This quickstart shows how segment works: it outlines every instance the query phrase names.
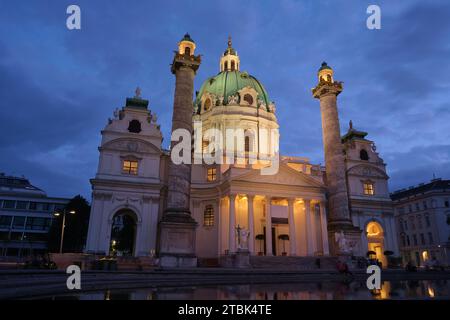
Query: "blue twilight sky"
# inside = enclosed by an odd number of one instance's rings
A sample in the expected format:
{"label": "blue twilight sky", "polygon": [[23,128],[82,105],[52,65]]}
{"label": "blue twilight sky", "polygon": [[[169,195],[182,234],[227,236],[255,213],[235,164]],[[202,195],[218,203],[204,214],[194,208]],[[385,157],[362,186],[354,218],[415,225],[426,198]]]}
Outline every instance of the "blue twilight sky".
{"label": "blue twilight sky", "polygon": [[[143,96],[150,100],[150,108],[158,114],[167,147],[175,82],[169,66],[178,42],[187,30],[198,45],[197,52],[203,54],[203,61],[195,82],[196,91],[206,78],[217,73],[220,54],[225,50],[228,35],[233,36],[233,44],[241,57],[241,68],[260,79],[277,106],[277,115],[281,129],[281,154],[309,157],[313,163],[323,163],[321,124],[318,102],[312,98],[310,90],[315,84],[317,68],[324,59],[335,69],[335,79],[345,81],[345,91],[338,97],[342,132],[352,118],[355,127],[368,132],[388,166],[391,190],[430,180],[434,174],[450,179],[450,1],[335,0],[219,1],[146,1],[90,0],[26,1],[0,0],[0,172],[25,176],[52,196],[72,196],[79,193],[90,198],[89,178],[94,177],[97,167],[100,132],[116,107],[122,107],[127,96],[132,96],[137,85],[142,88]],[[71,4],[80,5],[82,12],[82,31],[69,31],[66,27],[66,7]],[[382,11],[382,29],[374,32],[366,28],[366,9],[371,4],[378,4]]]}

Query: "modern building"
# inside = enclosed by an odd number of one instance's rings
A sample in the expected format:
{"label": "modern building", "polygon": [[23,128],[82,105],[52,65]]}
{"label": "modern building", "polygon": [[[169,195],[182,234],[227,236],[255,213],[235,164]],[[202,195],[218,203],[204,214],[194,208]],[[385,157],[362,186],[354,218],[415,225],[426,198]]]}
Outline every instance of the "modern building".
{"label": "modern building", "polygon": [[[322,115],[331,106],[333,133],[324,125],[324,133],[335,141],[333,146],[326,150],[331,165],[312,164],[307,157],[280,156],[277,170],[265,175],[262,170],[274,165],[279,149],[279,126],[276,115],[276,107],[262,83],[246,71],[241,71],[241,61],[230,40],[219,62],[219,72],[204,81],[193,102],[189,90],[200,62],[198,56],[194,56],[195,44],[188,34],[180,41],[171,70],[176,76],[175,104],[184,101],[193,108],[188,117],[194,128],[201,122],[203,132],[193,156],[209,154],[220,162],[193,164],[186,182],[181,171],[174,175],[170,173],[170,152],[161,148],[162,135],[154,113],[148,107],[148,101],[141,98],[139,89],[134,98],[128,98],[124,107],[115,111],[102,133],[98,171],[95,178],[91,180],[93,192],[91,216],[86,250],[91,253],[142,256],[161,253],[161,242],[165,251],[194,252],[199,261],[218,261],[225,256],[233,255],[244,247],[249,250],[251,255],[312,257],[333,255],[340,250],[355,256],[366,256],[367,252],[373,250],[381,262],[385,260],[384,251],[390,251],[398,255],[393,209],[388,190],[385,164],[376,151],[373,141],[365,139],[367,134],[351,127],[345,135],[341,136],[335,99],[343,85],[333,80],[333,71],[325,62],[319,70],[319,83],[314,92],[315,97],[321,100]],[[172,215],[172,231],[161,234],[161,222],[167,210],[168,196],[171,203],[180,206],[187,198],[190,206],[186,209],[197,225],[194,234],[176,226],[177,215]],[[328,104],[328,86],[340,89],[334,97],[334,104]],[[174,114],[174,120],[182,124],[182,115]],[[194,71],[180,76],[178,70],[189,70]],[[233,129],[236,136],[228,136],[227,129]],[[333,166],[333,157],[337,154],[335,160],[340,166]],[[341,214],[338,209],[339,205],[347,211]],[[230,165],[229,153],[235,158]],[[221,145],[215,137],[221,137]]]}
{"label": "modern building", "polygon": [[404,189],[398,190],[391,194],[391,198],[394,204],[398,238],[400,251],[404,263],[411,262],[415,265],[420,266],[426,266],[433,258],[445,265],[450,265],[450,259],[449,255],[450,245],[450,180],[434,179],[428,183],[424,183]]}
{"label": "modern building", "polygon": [[35,253],[38,254],[47,251],[47,234],[51,225],[53,217],[53,213],[64,207],[70,201],[68,199],[48,197],[44,191],[32,185],[26,178],[10,176],[0,173],[0,256],[7,256],[20,257]]}

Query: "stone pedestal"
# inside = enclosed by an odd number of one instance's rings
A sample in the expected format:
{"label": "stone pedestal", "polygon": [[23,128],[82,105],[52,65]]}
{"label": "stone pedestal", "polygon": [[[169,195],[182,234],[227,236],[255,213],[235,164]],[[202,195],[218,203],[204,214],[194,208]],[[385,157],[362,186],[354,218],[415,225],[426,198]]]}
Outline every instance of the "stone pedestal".
{"label": "stone pedestal", "polygon": [[243,250],[239,249],[236,253],[235,255],[234,264],[233,264],[235,268],[249,268],[251,267],[250,262],[250,252],[247,250]]}
{"label": "stone pedestal", "polygon": [[197,224],[192,218],[189,221],[184,214],[178,217],[178,218],[172,214],[166,214],[163,221],[160,224],[161,245],[159,254],[161,267],[197,267],[197,259],[195,253],[195,232]]}

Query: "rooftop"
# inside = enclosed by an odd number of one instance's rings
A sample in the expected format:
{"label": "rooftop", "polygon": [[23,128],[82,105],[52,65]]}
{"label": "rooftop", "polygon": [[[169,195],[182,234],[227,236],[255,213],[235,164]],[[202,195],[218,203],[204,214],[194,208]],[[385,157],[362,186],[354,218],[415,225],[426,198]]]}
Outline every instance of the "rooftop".
{"label": "rooftop", "polygon": [[395,201],[395,200],[399,200],[411,196],[427,192],[435,190],[445,190],[450,192],[450,180],[443,180],[440,178],[434,179],[430,181],[430,182],[426,184],[422,183],[417,186],[412,186],[406,189],[401,189],[394,192],[390,194],[391,199]]}

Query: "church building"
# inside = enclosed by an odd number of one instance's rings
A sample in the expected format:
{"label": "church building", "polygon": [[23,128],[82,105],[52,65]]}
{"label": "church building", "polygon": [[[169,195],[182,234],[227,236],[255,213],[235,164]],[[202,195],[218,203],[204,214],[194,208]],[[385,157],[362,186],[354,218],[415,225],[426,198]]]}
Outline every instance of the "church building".
{"label": "church building", "polygon": [[[114,115],[103,130],[97,174],[92,180],[92,206],[87,245],[87,253],[122,256],[154,256],[169,257],[173,251],[178,258],[162,260],[173,266],[217,265],[241,251],[247,251],[250,257],[268,256],[324,257],[341,254],[362,257],[373,255],[386,267],[388,250],[398,256],[393,207],[389,195],[386,165],[376,150],[374,142],[367,139],[367,133],[355,129],[351,121],[347,133],[341,137],[335,97],[342,91],[342,84],[334,80],[333,70],[324,62],[318,73],[318,85],[313,91],[314,98],[320,99],[324,137],[325,166],[312,163],[307,157],[278,155],[279,141],[276,107],[261,81],[242,69],[241,61],[229,38],[227,47],[220,58],[218,74],[205,79],[193,101],[191,92],[196,71],[200,64],[200,56],[195,56],[195,43],[187,33],[179,43],[171,71],[176,75],[175,106],[181,102],[192,110],[188,116],[193,125],[201,123],[203,132],[214,130],[221,133],[226,143],[228,128],[239,129],[243,132],[243,147],[236,154],[234,163],[194,164],[177,176],[171,165],[170,151],[162,149],[162,134],[155,114],[138,88],[134,97],[126,99],[125,106],[114,111]],[[201,141],[201,152],[208,150],[225,158],[228,151],[211,149],[212,140],[205,135]],[[188,207],[183,210],[189,228],[182,227],[181,214],[174,216],[174,205],[188,200]],[[269,165],[276,156],[279,161],[278,170],[273,174],[261,174],[261,169]],[[182,122],[174,109],[174,127]],[[196,263],[186,262],[187,257],[195,258]]]}

